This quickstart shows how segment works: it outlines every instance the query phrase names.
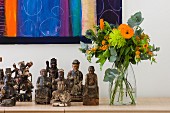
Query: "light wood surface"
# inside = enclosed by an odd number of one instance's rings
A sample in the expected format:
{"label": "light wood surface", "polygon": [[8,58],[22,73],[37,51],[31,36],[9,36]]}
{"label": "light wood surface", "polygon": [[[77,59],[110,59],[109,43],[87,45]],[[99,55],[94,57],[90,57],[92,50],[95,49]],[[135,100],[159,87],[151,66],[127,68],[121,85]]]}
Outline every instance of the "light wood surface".
{"label": "light wood surface", "polygon": [[108,101],[104,99],[100,101],[100,105],[98,106],[83,106],[81,102],[79,103],[71,103],[73,104],[69,107],[52,107],[52,105],[37,105],[33,103],[35,102],[17,102],[16,106],[14,107],[0,107],[0,113],[170,113],[170,98],[139,98],[137,102],[137,105],[129,106],[112,106],[108,105]]}

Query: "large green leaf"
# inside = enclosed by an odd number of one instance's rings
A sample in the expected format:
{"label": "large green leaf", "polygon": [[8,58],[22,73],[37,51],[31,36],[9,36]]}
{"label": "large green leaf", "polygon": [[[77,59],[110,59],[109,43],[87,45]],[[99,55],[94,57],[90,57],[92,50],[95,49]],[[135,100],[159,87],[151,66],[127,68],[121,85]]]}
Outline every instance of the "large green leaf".
{"label": "large green leaf", "polygon": [[103,57],[104,57],[108,58],[110,55],[110,54],[109,50],[107,50],[103,53]]}
{"label": "large green leaf", "polygon": [[107,82],[111,82],[112,83],[114,79],[115,79],[119,72],[115,69],[112,69],[108,68],[105,72],[104,80],[103,81]]}
{"label": "large green leaf", "polygon": [[125,54],[126,56],[129,52],[131,48],[129,46],[127,49],[126,47]]}
{"label": "large green leaf", "polygon": [[114,47],[112,47],[111,46],[110,51],[111,56],[117,56],[117,53]]}
{"label": "large green leaf", "polygon": [[138,26],[143,22],[144,18],[142,18],[142,16],[141,12],[138,12],[133,15],[131,17],[128,21],[129,22],[127,22],[129,26],[133,28],[134,26]]}
{"label": "large green leaf", "polygon": [[109,62],[115,62],[117,58],[116,56],[110,56],[109,58]]}

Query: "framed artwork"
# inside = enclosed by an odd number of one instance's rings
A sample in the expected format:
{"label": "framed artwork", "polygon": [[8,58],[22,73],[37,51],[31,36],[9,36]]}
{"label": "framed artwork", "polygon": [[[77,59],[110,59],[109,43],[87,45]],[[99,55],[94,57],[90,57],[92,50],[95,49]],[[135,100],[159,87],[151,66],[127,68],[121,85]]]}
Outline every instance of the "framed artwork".
{"label": "framed artwork", "polygon": [[122,0],[0,0],[0,44],[76,44],[80,42],[80,41],[89,42],[84,36],[87,29],[93,29],[93,25],[99,24],[99,20],[102,18],[110,23],[116,24],[120,24],[122,21]]}

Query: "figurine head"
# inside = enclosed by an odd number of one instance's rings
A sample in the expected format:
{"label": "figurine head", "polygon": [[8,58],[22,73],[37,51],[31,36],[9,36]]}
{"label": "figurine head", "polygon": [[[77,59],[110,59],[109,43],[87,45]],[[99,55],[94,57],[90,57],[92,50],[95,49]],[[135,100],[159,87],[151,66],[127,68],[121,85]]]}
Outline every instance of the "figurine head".
{"label": "figurine head", "polygon": [[58,78],[61,80],[65,79],[64,78],[64,70],[63,69],[59,69],[58,72]]}
{"label": "figurine head", "polygon": [[94,66],[89,66],[88,70],[90,74],[94,74],[95,68],[94,70]]}
{"label": "figurine head", "polygon": [[56,68],[57,66],[57,59],[53,58],[51,60],[51,65],[50,63],[51,67],[52,68]]}
{"label": "figurine head", "polygon": [[80,62],[78,60],[74,60],[72,63],[72,67],[74,71],[77,71],[79,68]]}
{"label": "figurine head", "polygon": [[41,69],[40,74],[42,76],[47,76],[47,72],[46,69]]}
{"label": "figurine head", "polygon": [[10,77],[11,77],[12,73],[11,68],[6,68],[5,74]]}
{"label": "figurine head", "polygon": [[25,62],[23,61],[21,62],[18,63],[18,64],[20,68],[21,72],[22,71],[26,68]]}

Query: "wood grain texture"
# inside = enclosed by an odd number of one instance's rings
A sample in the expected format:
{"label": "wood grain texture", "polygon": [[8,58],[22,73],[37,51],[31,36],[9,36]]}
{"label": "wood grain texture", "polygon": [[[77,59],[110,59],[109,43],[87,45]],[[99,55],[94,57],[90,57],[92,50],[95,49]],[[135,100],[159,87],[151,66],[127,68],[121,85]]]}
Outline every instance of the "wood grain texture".
{"label": "wood grain texture", "polygon": [[108,105],[108,101],[106,100],[100,100],[100,105],[98,106],[85,106],[81,105],[84,103],[80,102],[75,102],[69,107],[52,107],[52,105],[35,105],[34,102],[27,102],[25,103],[17,102],[16,106],[12,107],[1,107],[0,109],[0,113],[4,113],[2,112],[5,111],[5,113],[170,113],[170,98],[141,98],[137,100],[137,105],[129,106],[112,106]]}

